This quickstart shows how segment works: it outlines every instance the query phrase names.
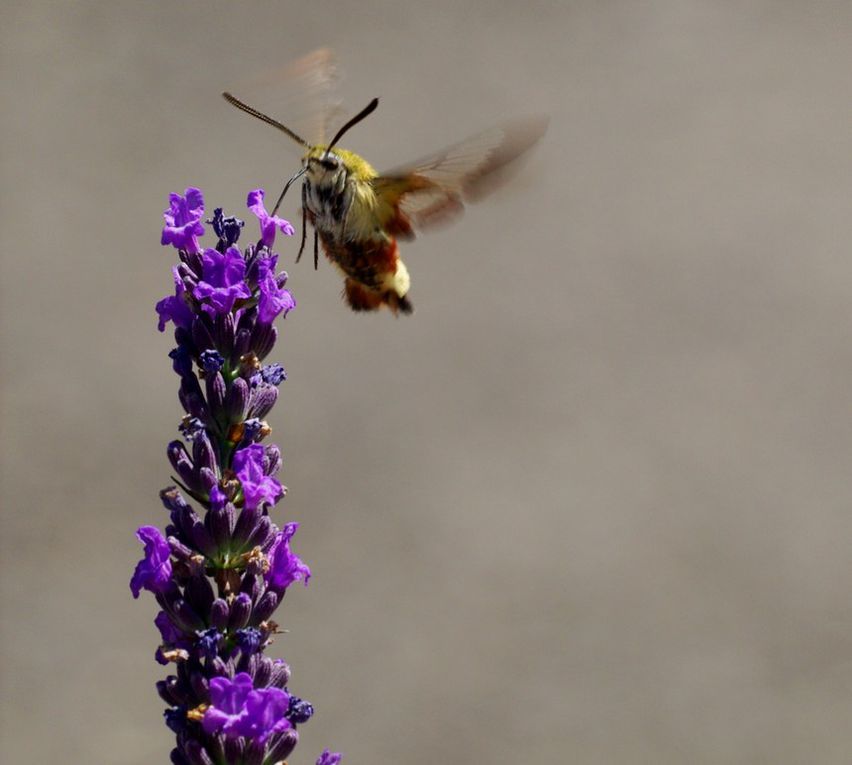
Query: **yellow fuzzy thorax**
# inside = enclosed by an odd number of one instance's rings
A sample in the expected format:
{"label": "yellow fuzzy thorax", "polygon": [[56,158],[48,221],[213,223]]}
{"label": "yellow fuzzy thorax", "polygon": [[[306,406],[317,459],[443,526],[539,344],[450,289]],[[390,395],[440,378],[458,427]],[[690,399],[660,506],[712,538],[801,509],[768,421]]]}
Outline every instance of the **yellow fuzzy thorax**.
{"label": "yellow fuzzy thorax", "polygon": [[[335,147],[332,152],[340,158],[350,176],[359,181],[367,181],[377,177],[378,173],[369,163],[360,156],[353,152]],[[312,146],[305,156],[305,159],[313,158],[320,159],[325,154],[327,147],[323,145]]]}

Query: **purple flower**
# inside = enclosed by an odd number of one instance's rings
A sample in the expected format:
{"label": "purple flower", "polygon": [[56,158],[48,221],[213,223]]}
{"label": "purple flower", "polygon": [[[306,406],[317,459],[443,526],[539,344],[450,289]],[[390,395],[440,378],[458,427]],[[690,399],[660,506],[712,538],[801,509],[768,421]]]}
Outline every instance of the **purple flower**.
{"label": "purple flower", "polygon": [[175,373],[182,377],[192,374],[192,358],[186,346],[180,344],[178,347],[171,350],[168,355],[173,361],[173,369]]}
{"label": "purple flower", "polygon": [[198,641],[198,645],[203,655],[211,659],[217,655],[219,645],[223,636],[215,627],[197,632]]}
{"label": "purple flower", "polygon": [[212,219],[207,221],[212,225],[214,232],[224,244],[224,248],[234,244],[239,240],[240,230],[244,225],[245,222],[233,216],[224,216],[222,208],[216,208]]}
{"label": "purple flower", "polygon": [[287,714],[287,718],[294,724],[302,724],[306,722],[313,716],[314,712],[313,705],[309,702],[291,694]]}
{"label": "purple flower", "polygon": [[289,311],[296,307],[296,303],[290,292],[282,286],[286,281],[286,274],[282,274],[280,281],[275,275],[275,269],[277,261],[277,256],[274,255],[258,260],[258,285],[259,289],[258,306],[258,319],[261,324],[271,324],[280,313],[286,316]]}
{"label": "purple flower", "polygon": [[238,673],[232,681],[223,677],[213,678],[210,682],[210,706],[205,713],[202,723],[204,730],[210,734],[221,731],[227,735],[237,723],[240,715],[244,710],[248,694],[254,690],[251,678],[247,673]]}
{"label": "purple flower", "polygon": [[283,495],[284,491],[279,481],[271,476],[265,474],[263,466],[265,451],[264,447],[258,444],[253,444],[240,449],[236,452],[233,459],[233,469],[242,486],[245,504],[246,508],[255,509],[264,501],[274,503]]}
{"label": "purple flower", "polygon": [[263,429],[264,429],[265,423],[257,418],[251,418],[244,421],[243,442],[250,444],[256,440]]}
{"label": "purple flower", "polygon": [[229,247],[224,254],[214,249],[206,248],[202,256],[203,267],[201,280],[195,288],[193,294],[197,299],[209,301],[201,307],[212,316],[230,313],[237,298],[251,298],[251,291],[244,281],[246,266],[245,258],[236,247]]}
{"label": "purple flower", "polygon": [[262,744],[272,735],[286,730],[292,727],[290,721],[285,717],[289,704],[289,697],[287,693],[280,689],[272,687],[253,691],[247,696],[245,713],[238,727],[239,735],[255,740]]}
{"label": "purple flower", "polygon": [[236,630],[235,635],[237,647],[241,650],[244,655],[250,655],[258,652],[264,646],[264,637],[260,630],[254,627],[248,627]]}
{"label": "purple flower", "polygon": [[142,589],[146,589],[154,593],[164,592],[168,588],[171,581],[172,569],[170,558],[170,549],[168,543],[156,527],[145,526],[138,528],[137,537],[144,546],[144,557],[137,565],[130,582],[130,587],[134,598],[138,598]]}
{"label": "purple flower", "polygon": [[182,436],[189,441],[193,441],[197,438],[203,435],[206,431],[203,422],[198,418],[187,415],[183,419],[178,429]]}
{"label": "purple flower", "polygon": [[287,523],[281,531],[279,531],[268,553],[269,563],[269,568],[266,574],[267,583],[272,589],[283,590],[295,581],[303,580],[306,586],[311,575],[310,568],[297,556],[290,549],[289,543],[298,528],[298,523]]}
{"label": "purple flower", "polygon": [[224,677],[213,678],[210,682],[210,706],[205,713],[202,725],[207,734],[222,733],[228,738],[245,737],[264,744],[269,737],[290,728],[291,724],[285,716],[289,706],[289,695],[281,689],[275,688],[254,689],[251,676],[246,673],[238,673],[232,681]]}
{"label": "purple flower", "polygon": [[264,189],[257,189],[249,192],[247,199],[247,208],[258,218],[261,230],[261,243],[267,247],[272,247],[276,234],[276,229],[289,236],[294,235],[294,228],[289,222],[277,216],[271,216],[267,211],[263,202],[265,194]]}
{"label": "purple flower", "polygon": [[283,381],[287,379],[286,371],[280,364],[274,363],[273,364],[265,365],[261,368],[260,374],[263,381],[273,385],[278,385]]}
{"label": "purple flower", "polygon": [[214,374],[223,368],[225,359],[219,352],[214,349],[209,349],[202,352],[199,358],[202,368],[209,373]]}
{"label": "purple flower", "polygon": [[169,208],[163,213],[166,224],[161,235],[161,245],[171,244],[178,249],[183,249],[190,253],[196,253],[200,250],[197,237],[204,234],[204,228],[200,221],[204,212],[204,202],[202,193],[198,188],[190,187],[185,190],[184,196],[173,193],[169,195]]}
{"label": "purple flower", "polygon": [[173,272],[175,287],[175,294],[164,298],[157,303],[155,308],[159,316],[158,329],[163,332],[168,321],[173,321],[175,326],[186,330],[190,328],[194,315],[184,296],[187,290],[175,266]]}
{"label": "purple flower", "polygon": [[342,758],[342,753],[333,753],[326,748],[316,762],[316,765],[338,765]]}

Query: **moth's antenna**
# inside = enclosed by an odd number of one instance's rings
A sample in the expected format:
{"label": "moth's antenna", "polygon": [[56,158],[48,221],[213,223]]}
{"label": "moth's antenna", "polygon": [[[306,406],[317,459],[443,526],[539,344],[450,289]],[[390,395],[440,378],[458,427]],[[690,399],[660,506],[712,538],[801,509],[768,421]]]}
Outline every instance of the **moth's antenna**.
{"label": "moth's antenna", "polygon": [[311,148],[310,144],[297,134],[278,121],[249,106],[232,95],[225,91],[222,95],[232,105],[246,113],[272,126],[283,132],[296,142],[307,148]]}
{"label": "moth's antenna", "polygon": [[329,144],[325,153],[326,157],[331,150],[345,133],[352,127],[371,114],[377,107],[379,102],[379,98],[373,98],[367,106],[342,126]]}

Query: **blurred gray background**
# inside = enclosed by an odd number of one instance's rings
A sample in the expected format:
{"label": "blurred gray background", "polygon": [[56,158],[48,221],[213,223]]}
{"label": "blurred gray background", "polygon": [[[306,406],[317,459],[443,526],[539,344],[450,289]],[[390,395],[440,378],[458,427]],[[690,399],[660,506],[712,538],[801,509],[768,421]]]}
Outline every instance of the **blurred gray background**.
{"label": "blurred gray background", "polygon": [[[352,111],[379,94],[382,107],[343,142],[381,168],[393,167],[515,114],[548,111],[552,127],[516,183],[470,211],[459,225],[405,246],[416,313],[412,318],[352,315],[339,300],[340,280],[328,263],[293,265],[297,242],[279,242],[299,308],[286,320],[275,356],[291,375],[271,419],[290,491],[276,517],[302,522],[295,549],[315,570],[311,585],[292,589],[278,619],[290,632],[272,647],[294,667],[291,687],[318,707],[290,762],[310,765],[325,746],[345,752],[347,765],[459,763],[848,763],[852,752],[852,409],[852,5],[846,2],[384,2],[7,2],[3,20],[2,391],[2,746],[4,762],[165,763],[173,736],[161,722],[153,599],[131,600],[127,581],[139,557],[136,526],[166,522],[156,492],[170,481],[164,449],[180,418],[168,336],[156,333],[153,303],[171,290],[172,252],[158,245],[167,193],[198,184],[209,202],[240,214],[249,188],[277,191],[299,163],[284,137],[228,107],[218,93],[322,45],[335,47],[347,75],[343,90]],[[284,211],[298,224],[295,194]]]}

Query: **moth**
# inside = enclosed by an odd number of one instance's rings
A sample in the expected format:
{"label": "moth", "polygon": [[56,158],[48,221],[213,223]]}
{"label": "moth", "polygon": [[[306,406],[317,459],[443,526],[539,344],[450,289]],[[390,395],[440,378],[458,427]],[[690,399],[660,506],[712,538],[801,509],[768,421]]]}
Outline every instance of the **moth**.
{"label": "moth", "polygon": [[[510,164],[539,140],[549,124],[546,117],[521,119],[492,128],[417,161],[380,174],[361,156],[336,145],[351,128],[377,110],[377,97],[336,131],[331,140],[311,143],[289,127],[226,92],[222,96],[235,107],[281,131],[303,148],[302,166],[288,181],[273,211],[274,215],[291,185],[301,178],[302,238],[297,263],[305,247],[308,223],[314,231],[314,265],[318,265],[318,244],[344,277],[344,298],[353,311],[374,311],[386,306],[395,314],[411,314],[413,307],[408,295],[412,281],[399,253],[399,242],[413,239],[416,233],[452,220],[462,212],[465,203],[478,200],[495,186]],[[286,78],[305,96],[315,95],[322,105],[311,119],[324,132],[337,109],[324,99],[336,78],[333,54],[322,49],[290,65]]]}

